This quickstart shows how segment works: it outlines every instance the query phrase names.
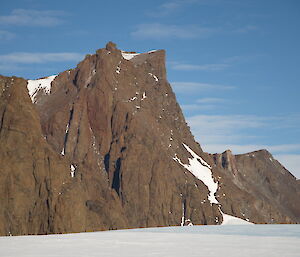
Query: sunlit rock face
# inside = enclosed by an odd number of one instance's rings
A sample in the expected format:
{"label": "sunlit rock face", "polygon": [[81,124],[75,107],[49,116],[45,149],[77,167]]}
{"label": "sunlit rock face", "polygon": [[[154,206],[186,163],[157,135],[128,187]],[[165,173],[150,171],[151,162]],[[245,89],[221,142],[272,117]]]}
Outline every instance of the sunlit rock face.
{"label": "sunlit rock face", "polygon": [[160,50],[143,53],[125,52],[118,49],[111,41],[105,48],[97,50],[95,54],[89,55],[73,69],[38,81],[29,81],[14,77],[0,77],[0,235],[41,234],[105,230],[109,229],[196,224],[221,224],[225,213],[254,223],[299,223],[299,207],[296,200],[299,196],[299,186],[295,178],[267,153],[259,152],[253,156],[245,155],[233,156],[229,151],[217,156],[204,153],[192,135],[166,77],[165,52]]}

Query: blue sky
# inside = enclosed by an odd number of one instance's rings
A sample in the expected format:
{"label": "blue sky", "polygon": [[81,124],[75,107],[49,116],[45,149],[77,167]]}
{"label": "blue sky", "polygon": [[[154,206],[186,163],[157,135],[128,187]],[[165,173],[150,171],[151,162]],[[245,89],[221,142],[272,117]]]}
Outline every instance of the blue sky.
{"label": "blue sky", "polygon": [[64,1],[18,0],[12,1],[2,0],[0,12],[0,74],[21,76],[30,79],[51,75],[73,67],[88,53],[94,53],[96,49],[104,47],[108,41],[114,41],[120,49],[140,52],[156,49],[166,49],[167,56],[168,79],[172,85],[194,134],[204,149],[209,152],[221,152],[229,148],[235,153],[243,153],[265,147],[294,174],[300,177],[300,56],[300,14],[300,2],[296,0],[243,0],[199,0],[139,1],[135,0],[121,1],[68,0]]}

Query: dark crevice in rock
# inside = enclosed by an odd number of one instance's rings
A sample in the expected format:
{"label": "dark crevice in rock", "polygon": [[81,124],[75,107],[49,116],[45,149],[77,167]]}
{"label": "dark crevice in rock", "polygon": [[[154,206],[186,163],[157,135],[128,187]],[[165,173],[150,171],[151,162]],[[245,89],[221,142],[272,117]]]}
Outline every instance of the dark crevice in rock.
{"label": "dark crevice in rock", "polygon": [[226,160],[225,156],[222,156],[222,163],[221,164],[224,169],[226,168],[227,164],[227,160]]}
{"label": "dark crevice in rock", "polygon": [[36,175],[36,165],[35,161],[33,161],[32,166],[32,172],[35,183],[36,184],[38,184],[37,176]]}
{"label": "dark crevice in rock", "polygon": [[70,111],[70,115],[67,127],[67,130],[65,134],[64,143],[63,149],[66,151],[66,146],[68,139],[69,133],[71,122],[73,118],[74,109],[74,105]]}
{"label": "dark crevice in rock", "polygon": [[89,210],[94,212],[97,213],[101,213],[101,203],[100,205],[99,201],[87,200],[86,202],[86,206]]}
{"label": "dark crevice in rock", "polygon": [[[114,115],[111,115],[110,123],[110,127],[112,130],[112,137],[114,140],[115,135],[113,133],[113,127]],[[114,106],[112,113],[115,113],[116,111],[116,106]],[[112,142],[111,143],[112,145]]]}
{"label": "dark crevice in rock", "polygon": [[110,156],[110,152],[108,152],[104,157],[104,166],[107,173],[109,173],[109,166]]}
{"label": "dark crevice in rock", "polygon": [[4,119],[6,111],[6,107],[5,106],[2,114],[0,128],[0,133],[2,131],[3,123],[4,123]]}
{"label": "dark crevice in rock", "polygon": [[73,80],[73,84],[77,87],[78,87],[77,84],[78,77],[79,73],[78,69]]}
{"label": "dark crevice in rock", "polygon": [[118,158],[115,164],[115,170],[113,176],[112,188],[116,191],[119,196],[120,194],[120,176],[121,162],[121,158]]}
{"label": "dark crevice in rock", "polygon": [[73,152],[73,158],[74,158],[75,153],[79,146],[80,135],[81,131],[80,133],[80,127],[82,122],[83,110],[82,110],[80,114],[80,116],[77,129],[76,142]]}
{"label": "dark crevice in rock", "polygon": [[203,212],[203,225],[208,225],[208,224],[205,214]]}
{"label": "dark crevice in rock", "polygon": [[50,204],[48,198],[46,201],[46,206],[48,215],[47,220],[47,227],[48,227],[47,231],[53,232],[51,230],[51,224],[50,209]]}

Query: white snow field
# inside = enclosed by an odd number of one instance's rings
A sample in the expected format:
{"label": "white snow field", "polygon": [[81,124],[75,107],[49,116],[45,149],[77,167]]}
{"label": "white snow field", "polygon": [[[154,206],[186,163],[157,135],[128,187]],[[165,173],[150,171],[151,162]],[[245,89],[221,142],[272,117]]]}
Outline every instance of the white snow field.
{"label": "white snow field", "polygon": [[44,94],[50,94],[51,88],[51,84],[57,75],[53,75],[45,78],[34,80],[28,80],[27,89],[28,87],[29,94],[31,99],[34,104],[36,100],[36,96],[39,90],[43,90]]}
{"label": "white snow field", "polygon": [[233,226],[194,226],[139,229],[109,231],[58,235],[36,236],[22,236],[0,237],[0,257],[97,257],[114,257],[118,256],[129,257],[159,256],[166,257],[189,257],[198,256],[209,257],[213,256],[248,257],[258,256],[267,257],[281,257],[300,256],[300,225],[260,225],[242,226],[237,225]]}

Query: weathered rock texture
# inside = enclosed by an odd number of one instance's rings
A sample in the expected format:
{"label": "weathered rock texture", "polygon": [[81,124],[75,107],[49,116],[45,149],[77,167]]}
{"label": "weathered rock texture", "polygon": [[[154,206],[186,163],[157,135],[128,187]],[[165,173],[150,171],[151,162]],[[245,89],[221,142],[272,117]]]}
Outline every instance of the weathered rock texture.
{"label": "weathered rock texture", "polygon": [[[300,217],[300,210],[299,199],[300,195],[299,186],[294,176],[288,171],[276,160],[272,156],[267,150],[262,150],[234,156],[229,150],[221,154],[217,154],[213,155],[214,161],[218,169],[222,172],[224,177],[223,186],[221,185],[220,193],[222,196],[223,189],[226,196],[222,201],[222,209],[227,213],[231,213],[235,216],[249,216],[250,220],[256,223],[299,223]],[[228,188],[229,181],[235,185],[239,190],[244,192],[243,197],[237,206],[237,203],[240,193],[235,192]]]}
{"label": "weathered rock texture", "polygon": [[40,234],[91,231],[124,228],[178,225],[184,220],[190,220],[195,224],[219,224],[223,221],[218,204],[210,204],[207,198],[209,188],[172,158],[177,155],[184,163],[188,163],[189,154],[181,143],[186,144],[212,166],[214,180],[219,182],[219,189],[216,194],[223,212],[257,223],[296,223],[300,222],[299,195],[299,182],[265,150],[243,155],[234,156],[228,151],[218,155],[205,154],[190,132],[171,88],[166,79],[165,62],[165,52],[161,50],[138,55],[127,61],[113,43],[108,43],[105,49],[100,49],[93,55],[88,56],[74,69],[59,74],[52,83],[50,95],[38,93],[34,105],[29,98],[26,80],[14,77],[0,77],[0,235]]}

